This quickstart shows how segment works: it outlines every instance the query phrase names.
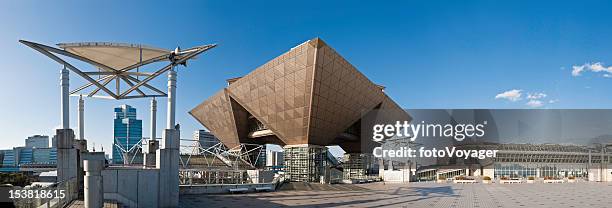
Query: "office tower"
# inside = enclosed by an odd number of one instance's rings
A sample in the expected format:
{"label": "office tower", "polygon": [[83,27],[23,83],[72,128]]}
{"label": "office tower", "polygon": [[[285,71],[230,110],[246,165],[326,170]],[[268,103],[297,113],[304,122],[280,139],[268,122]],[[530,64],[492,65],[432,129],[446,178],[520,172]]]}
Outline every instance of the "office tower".
{"label": "office tower", "polygon": [[142,120],[136,119],[136,109],[128,105],[123,105],[114,109],[114,137],[112,153],[112,159],[113,163],[118,164],[124,163],[123,156],[124,158],[124,153],[130,151],[132,154],[136,152],[133,148],[142,138]]}

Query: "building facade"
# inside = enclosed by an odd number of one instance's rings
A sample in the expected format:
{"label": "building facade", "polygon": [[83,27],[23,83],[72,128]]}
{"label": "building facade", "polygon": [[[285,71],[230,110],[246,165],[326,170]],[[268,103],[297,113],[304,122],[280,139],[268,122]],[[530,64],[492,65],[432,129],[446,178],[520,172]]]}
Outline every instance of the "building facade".
{"label": "building facade", "polygon": [[211,132],[204,130],[196,130],[193,135],[193,139],[199,143],[200,148],[207,149],[219,143],[220,142],[219,139],[214,136]]}
{"label": "building facade", "polygon": [[51,140],[51,146],[52,148],[56,148],[57,146],[57,139],[56,135],[54,135]]}
{"label": "building facade", "polygon": [[28,137],[25,141],[26,144],[25,147],[32,148],[48,148],[49,146],[49,136],[41,135],[35,135]]}
{"label": "building facade", "polygon": [[283,152],[275,151],[271,150],[267,150],[266,153],[266,167],[272,167],[283,166],[284,159],[283,155],[284,156]]}
{"label": "building facade", "polygon": [[445,159],[439,160],[437,165],[425,167],[420,167],[416,172],[415,180],[422,181],[435,180],[441,178],[452,178],[456,176],[466,176],[470,177],[487,176],[493,179],[511,179],[524,180],[529,178],[540,179],[557,179],[576,178],[591,181],[612,181],[612,166],[610,166],[612,153],[607,151],[607,148],[603,148],[597,144],[592,146],[563,144],[471,144],[458,146],[457,149],[494,149],[498,150],[497,157],[482,160],[474,159],[467,160],[459,159]]}
{"label": "building facade", "polygon": [[2,167],[12,167],[16,165],[16,159],[15,150],[13,149],[8,149],[4,150],[0,150],[0,154],[2,157]]}
{"label": "building facade", "polygon": [[137,113],[136,109],[128,105],[123,105],[114,109],[114,137],[112,153],[112,162],[116,164],[123,164],[125,156],[130,155],[124,153],[130,152],[135,153],[134,147],[141,141],[142,137],[142,120],[137,119]]}
{"label": "building facade", "polygon": [[19,171],[20,168],[37,167],[43,167],[50,168],[54,167],[57,163],[57,148],[40,148],[18,147],[11,148],[13,149],[0,150],[0,156],[2,163],[0,166],[0,172],[14,172]]}

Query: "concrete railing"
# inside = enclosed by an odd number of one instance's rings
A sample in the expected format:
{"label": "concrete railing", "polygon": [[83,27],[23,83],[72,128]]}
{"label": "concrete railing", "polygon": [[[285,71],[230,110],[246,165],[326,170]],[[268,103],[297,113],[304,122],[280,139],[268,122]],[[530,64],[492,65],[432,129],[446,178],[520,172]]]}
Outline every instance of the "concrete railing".
{"label": "concrete railing", "polygon": [[159,169],[149,169],[119,168],[115,167],[113,168],[108,168],[102,171],[104,195],[104,199],[116,201],[128,207],[158,207],[159,173]]}

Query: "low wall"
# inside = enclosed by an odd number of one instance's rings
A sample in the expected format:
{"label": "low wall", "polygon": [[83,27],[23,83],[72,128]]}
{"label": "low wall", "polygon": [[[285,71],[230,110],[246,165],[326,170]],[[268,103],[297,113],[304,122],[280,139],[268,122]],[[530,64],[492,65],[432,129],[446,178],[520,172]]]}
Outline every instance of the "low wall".
{"label": "low wall", "polygon": [[274,174],[272,171],[266,170],[247,170],[247,173],[252,183],[268,183],[272,182],[274,178]]}
{"label": "low wall", "polygon": [[128,207],[158,207],[159,171],[158,169],[152,169],[117,167],[109,167],[102,171],[104,194],[104,199],[110,200],[114,200]]}
{"label": "low wall", "polygon": [[396,171],[392,170],[379,170],[384,172],[381,175],[379,171],[379,173],[382,177],[384,182],[397,183],[409,183],[410,179],[410,170],[406,169],[407,170],[400,170]]}

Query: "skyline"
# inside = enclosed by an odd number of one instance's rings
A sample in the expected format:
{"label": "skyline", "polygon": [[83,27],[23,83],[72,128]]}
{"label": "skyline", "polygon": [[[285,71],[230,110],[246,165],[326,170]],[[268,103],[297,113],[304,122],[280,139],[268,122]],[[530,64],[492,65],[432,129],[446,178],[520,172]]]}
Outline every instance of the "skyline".
{"label": "skyline", "polygon": [[[23,145],[26,137],[36,134],[53,135],[53,128],[59,125],[59,71],[61,66],[16,41],[23,39],[50,45],[62,42],[103,41],[138,43],[169,49],[214,43],[220,45],[190,62],[187,68],[179,67],[177,94],[177,121],[181,124],[182,138],[190,138],[193,131],[205,128],[186,113],[226,85],[225,79],[241,76],[308,39],[320,37],[375,83],[385,86],[386,92],[404,108],[412,109],[431,108],[612,108],[612,98],[608,97],[605,88],[610,86],[612,55],[608,52],[612,47],[612,41],[606,36],[612,31],[605,12],[612,7],[611,3],[596,1],[576,3],[550,1],[532,2],[488,2],[474,1],[458,3],[441,1],[396,3],[389,5],[346,4],[341,2],[327,3],[281,3],[266,5],[255,3],[195,2],[179,4],[130,2],[77,3],[59,6],[53,2],[5,2],[0,17],[7,20],[19,17],[20,21],[6,21],[0,36],[1,54],[5,58],[0,63],[4,75],[0,79],[4,89],[3,96],[12,100],[0,103],[3,131],[1,149]],[[95,99],[85,99],[85,134],[90,146],[103,144],[105,150],[110,151],[112,140],[113,107],[127,104],[139,109],[143,125],[144,138],[148,136],[148,99],[118,101]],[[166,99],[158,100],[158,136],[165,123]],[[76,130],[76,97],[72,97],[70,107],[71,127]],[[113,11],[113,15],[91,15],[91,8],[103,8]],[[71,89],[85,82],[71,72]],[[153,85],[165,90],[165,75],[153,81]],[[159,18],[159,13],[167,13],[166,18]]]}

